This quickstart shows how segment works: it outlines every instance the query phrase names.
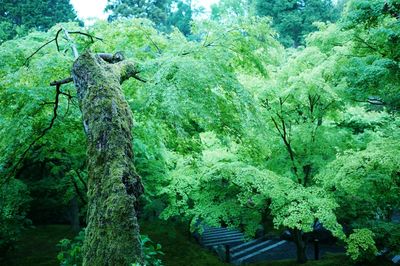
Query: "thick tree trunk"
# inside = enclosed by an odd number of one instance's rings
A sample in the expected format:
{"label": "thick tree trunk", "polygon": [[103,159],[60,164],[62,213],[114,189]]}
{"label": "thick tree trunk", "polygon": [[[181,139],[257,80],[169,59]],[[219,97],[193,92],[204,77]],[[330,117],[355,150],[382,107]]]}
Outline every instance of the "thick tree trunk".
{"label": "thick tree trunk", "polygon": [[306,242],[303,238],[302,231],[297,229],[294,229],[292,232],[297,251],[297,262],[302,264],[307,262],[306,247]]}
{"label": "thick tree trunk", "polygon": [[77,91],[85,130],[88,140],[88,208],[83,265],[93,266],[120,265],[129,265],[136,262],[143,263],[143,258],[140,241],[139,229],[135,207],[137,203],[137,199],[143,191],[143,187],[133,165],[132,135],[131,131],[133,119],[131,111],[124,97],[120,83],[136,73],[133,63],[119,59],[120,62],[112,63],[104,61],[99,55],[86,52],[75,61],[73,68],[73,78]]}

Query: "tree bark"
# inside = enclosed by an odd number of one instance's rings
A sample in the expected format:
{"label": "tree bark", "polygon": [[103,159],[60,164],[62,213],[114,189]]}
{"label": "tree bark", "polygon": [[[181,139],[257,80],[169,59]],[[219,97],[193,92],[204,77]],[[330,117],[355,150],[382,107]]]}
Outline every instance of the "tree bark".
{"label": "tree bark", "polygon": [[132,135],[131,130],[133,122],[133,116],[121,88],[121,82],[137,73],[135,65],[131,61],[107,62],[98,55],[86,52],[77,58],[73,66],[72,75],[77,91],[79,103],[82,113],[84,126],[88,141],[88,201],[87,226],[83,250],[84,254],[83,265],[91,266],[122,265],[131,265],[131,263],[143,263],[143,256],[141,248],[139,229],[135,207],[139,196],[143,193],[143,187],[134,167],[133,162]]}

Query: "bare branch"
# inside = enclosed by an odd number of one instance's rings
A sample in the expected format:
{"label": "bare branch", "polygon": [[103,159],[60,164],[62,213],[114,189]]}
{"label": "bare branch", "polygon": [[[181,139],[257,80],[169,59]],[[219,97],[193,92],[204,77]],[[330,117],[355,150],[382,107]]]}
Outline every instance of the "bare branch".
{"label": "bare branch", "polygon": [[144,83],[148,82],[147,81],[147,80],[140,77],[136,74],[132,76],[133,78]]}
{"label": "bare branch", "polygon": [[[47,46],[49,44],[55,41],[56,41],[57,49],[59,49],[58,43],[56,38],[54,38],[52,39],[41,46],[33,53],[28,57],[26,59],[24,63],[25,66],[27,66],[30,59],[36,54],[43,48]],[[58,36],[58,31],[57,34],[56,36]]]}
{"label": "bare branch", "polygon": [[120,62],[124,60],[125,58],[122,52],[116,52],[115,54],[107,53],[97,53],[97,55],[105,61],[112,64]]}
{"label": "bare branch", "polygon": [[64,35],[67,40],[71,45],[71,47],[73,54],[73,55],[76,60],[79,56],[79,55],[76,45],[72,39],[69,35],[69,32],[63,27],[62,27],[64,34]]}
{"label": "bare branch", "polygon": [[62,30],[63,29],[59,29],[56,34],[56,35],[54,39],[57,47],[57,51],[60,52],[59,44],[58,41],[58,37],[60,33]]}
{"label": "bare branch", "polygon": [[46,134],[53,126],[57,117],[57,113],[59,105],[59,97],[61,93],[60,89],[61,85],[59,84],[57,85],[56,86],[56,92],[53,110],[53,116],[51,120],[49,125],[35,138],[25,150],[17,162],[14,166],[14,168],[12,172],[14,172],[23,160],[28,153],[37,142],[46,135]]}
{"label": "bare branch", "polygon": [[55,42],[57,49],[58,52],[60,52],[59,37],[61,32],[64,31],[65,38],[71,43],[75,58],[78,52],[75,45],[72,40],[68,34],[78,34],[83,35],[90,38],[92,43],[94,42],[94,39],[102,41],[104,40],[100,38],[83,32],[78,31],[74,31],[70,32],[68,31],[63,27],[57,31],[55,37],[47,42],[41,46],[36,50],[28,57],[26,59],[24,63],[25,66],[27,66],[29,62],[30,59],[42,49],[48,45],[53,42]]}
{"label": "bare branch", "polygon": [[51,82],[50,85],[51,86],[58,86],[63,84],[67,84],[68,83],[73,82],[73,78],[72,77],[68,77],[68,78],[62,80],[56,81]]}
{"label": "bare branch", "polygon": [[94,39],[96,39],[103,42],[103,39],[90,34],[79,31],[70,31],[67,33],[74,34],[78,34],[83,35],[90,38],[92,43],[94,43]]}

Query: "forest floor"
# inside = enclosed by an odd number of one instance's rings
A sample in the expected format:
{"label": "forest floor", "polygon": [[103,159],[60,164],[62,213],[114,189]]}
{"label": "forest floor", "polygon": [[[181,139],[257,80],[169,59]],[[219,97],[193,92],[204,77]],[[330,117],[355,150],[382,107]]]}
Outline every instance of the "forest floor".
{"label": "forest floor", "polygon": [[[162,259],[166,266],[224,266],[231,265],[222,262],[212,253],[204,249],[199,245],[195,241],[182,225],[178,225],[162,221],[153,221],[141,224],[141,233],[149,236],[154,243],[161,243],[163,252],[166,254]],[[25,232],[16,249],[11,252],[7,261],[0,262],[1,265],[8,266],[55,266],[59,264],[56,258],[58,251],[57,243],[64,238],[74,238],[74,233],[68,225],[43,225],[29,229]],[[311,261],[302,265],[309,266],[348,266],[353,265],[344,254],[328,254],[318,261]],[[263,263],[251,264],[254,266],[285,266],[298,265],[292,260],[284,260],[280,261],[271,261]],[[372,265],[391,265],[381,262]]]}
{"label": "forest floor", "polygon": [[[10,252],[4,263],[5,266],[51,266],[60,265],[56,257],[59,250],[57,244],[61,239],[66,238],[72,239],[75,235],[75,234],[69,225],[46,225],[42,226],[37,226],[28,229],[23,233],[22,237],[18,242],[14,250]],[[0,263],[2,265],[1,260]]]}

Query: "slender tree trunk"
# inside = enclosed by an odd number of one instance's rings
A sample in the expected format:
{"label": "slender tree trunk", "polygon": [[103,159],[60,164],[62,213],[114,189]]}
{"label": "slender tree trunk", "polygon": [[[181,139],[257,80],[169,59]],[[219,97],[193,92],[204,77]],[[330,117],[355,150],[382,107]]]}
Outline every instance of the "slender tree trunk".
{"label": "slender tree trunk", "polygon": [[71,218],[70,216],[71,221],[71,225],[74,232],[79,232],[80,230],[79,210],[79,208],[78,201],[76,196],[74,196],[70,202],[71,206],[70,208],[70,212]]}
{"label": "slender tree trunk", "polygon": [[133,117],[130,109],[124,97],[120,83],[135,74],[135,66],[132,62],[117,60],[117,62],[105,61],[98,55],[86,52],[77,58],[73,66],[72,75],[76,87],[85,130],[88,140],[88,205],[87,224],[84,247],[84,254],[83,265],[92,266],[130,265],[135,262],[143,263],[143,258],[136,210],[137,200],[144,190],[133,165],[132,136],[131,132]]}
{"label": "slender tree trunk", "polygon": [[305,242],[302,235],[302,231],[297,229],[292,230],[292,232],[294,239],[294,241],[296,245],[297,253],[297,262],[300,263],[305,263],[307,262],[306,247],[306,240]]}

